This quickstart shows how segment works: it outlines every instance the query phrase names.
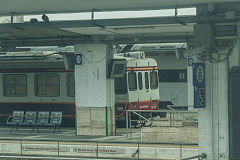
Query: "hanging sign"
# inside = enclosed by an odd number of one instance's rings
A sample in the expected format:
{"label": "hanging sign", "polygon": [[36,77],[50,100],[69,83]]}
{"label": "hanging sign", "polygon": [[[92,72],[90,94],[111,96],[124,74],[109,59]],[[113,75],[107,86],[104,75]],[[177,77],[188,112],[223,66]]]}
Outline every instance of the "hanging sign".
{"label": "hanging sign", "polygon": [[194,94],[194,108],[205,108],[206,106],[206,99],[205,78],[205,64],[203,63],[193,63],[193,78]]}

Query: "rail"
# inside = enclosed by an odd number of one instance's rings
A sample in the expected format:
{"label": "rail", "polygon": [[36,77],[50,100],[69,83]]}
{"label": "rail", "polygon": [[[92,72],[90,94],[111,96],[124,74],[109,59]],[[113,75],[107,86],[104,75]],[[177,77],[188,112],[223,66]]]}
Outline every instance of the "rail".
{"label": "rail", "polygon": [[104,141],[80,140],[82,141],[74,140],[53,140],[43,139],[39,140],[33,139],[0,139],[0,158],[16,158],[17,157],[21,159],[72,159],[80,158],[91,159],[145,159],[143,160],[152,159],[150,160],[159,159],[180,159],[191,156],[193,154],[197,154],[198,150],[198,144],[190,143],[161,143],[147,142],[117,141]]}

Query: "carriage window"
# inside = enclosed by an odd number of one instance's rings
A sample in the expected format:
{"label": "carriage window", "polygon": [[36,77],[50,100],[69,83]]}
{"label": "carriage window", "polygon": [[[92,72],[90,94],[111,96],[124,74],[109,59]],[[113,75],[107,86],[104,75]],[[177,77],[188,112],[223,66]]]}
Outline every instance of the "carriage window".
{"label": "carriage window", "polygon": [[138,74],[138,80],[139,90],[142,90],[143,89],[142,80],[142,73],[140,71]]}
{"label": "carriage window", "polygon": [[59,75],[55,74],[38,74],[35,76],[35,80],[36,92],[35,91],[36,96],[52,97],[56,97],[59,96],[60,88],[60,84]]}
{"label": "carriage window", "polygon": [[156,71],[152,71],[151,73],[150,71],[150,85],[151,89],[157,89],[158,87],[158,81],[157,72]]}
{"label": "carriage window", "polygon": [[148,89],[149,89],[149,79],[148,72],[145,72],[145,88]]}
{"label": "carriage window", "polygon": [[75,95],[75,83],[74,74],[73,73],[69,73],[68,75],[67,73],[67,93],[69,97],[74,97]]}
{"label": "carriage window", "polygon": [[165,69],[163,70],[159,70],[158,72],[159,82],[187,82],[187,70],[185,69]]}
{"label": "carriage window", "polygon": [[127,92],[127,84],[126,75],[123,76],[125,77],[118,77],[114,78],[115,92],[117,94],[126,94]]}
{"label": "carriage window", "polygon": [[128,79],[129,89],[130,91],[134,91],[137,90],[137,84],[136,73],[134,72],[130,72],[128,75]]}
{"label": "carriage window", "polygon": [[10,74],[12,75],[4,75],[3,80],[4,78],[4,96],[11,97],[18,97],[16,96],[22,97],[27,96],[27,79],[26,75],[16,75]]}

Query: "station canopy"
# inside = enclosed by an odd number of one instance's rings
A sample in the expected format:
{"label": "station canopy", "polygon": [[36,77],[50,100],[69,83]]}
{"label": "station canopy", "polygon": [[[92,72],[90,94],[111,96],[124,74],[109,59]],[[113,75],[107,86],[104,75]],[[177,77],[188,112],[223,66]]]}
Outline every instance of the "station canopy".
{"label": "station canopy", "polygon": [[118,43],[143,43],[166,42],[185,42],[193,38],[193,23],[187,23],[184,25],[179,23],[175,23],[174,17],[171,24],[160,24],[162,18],[144,18],[135,19],[120,19],[110,20],[112,19],[104,20],[89,20],[67,21],[53,22],[47,23],[41,22],[34,24],[28,22],[26,23],[0,24],[0,46],[22,46],[55,45],[72,45],[78,43],[99,43],[103,42]]}
{"label": "station canopy", "polygon": [[[99,43],[103,42],[118,43],[158,43],[181,42],[187,42],[192,41],[193,37],[194,23],[223,22],[232,21],[236,19],[226,20],[224,16],[220,15],[221,16],[207,17],[185,16],[178,17],[174,16],[170,17],[156,17],[134,18],[110,19],[101,19],[61,21],[40,22],[34,23],[27,22],[21,23],[16,23],[0,24],[0,47],[32,46],[69,45],[80,43]],[[108,0],[55,0],[41,0],[36,3],[29,3],[29,0],[2,0],[2,5],[0,5],[0,15],[42,14],[53,13],[70,13],[96,10],[105,11],[130,10],[135,10],[169,8],[175,8],[176,6],[187,7],[205,3],[219,3],[226,2],[226,0],[203,0],[199,1],[193,0],[125,0],[118,1]],[[227,2],[239,2],[235,0],[227,0]]]}

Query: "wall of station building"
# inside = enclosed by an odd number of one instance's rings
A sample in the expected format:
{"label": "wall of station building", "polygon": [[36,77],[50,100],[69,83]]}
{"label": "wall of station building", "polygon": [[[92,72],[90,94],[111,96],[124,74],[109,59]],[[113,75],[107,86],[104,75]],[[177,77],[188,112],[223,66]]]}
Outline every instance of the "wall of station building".
{"label": "wall of station building", "polygon": [[183,57],[176,58],[175,52],[165,52],[167,53],[151,54],[152,55],[146,54],[146,57],[154,58],[157,62],[159,71],[159,84],[160,102],[171,102],[174,106],[179,107],[187,107],[188,105],[188,86],[187,82],[188,77],[187,72],[187,58]]}

